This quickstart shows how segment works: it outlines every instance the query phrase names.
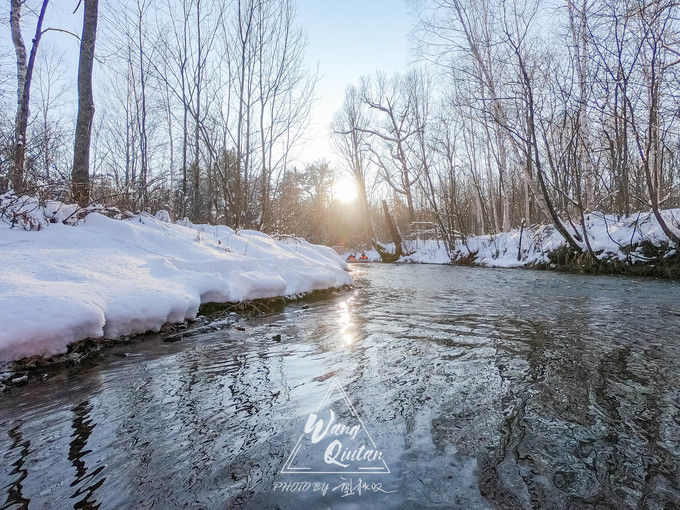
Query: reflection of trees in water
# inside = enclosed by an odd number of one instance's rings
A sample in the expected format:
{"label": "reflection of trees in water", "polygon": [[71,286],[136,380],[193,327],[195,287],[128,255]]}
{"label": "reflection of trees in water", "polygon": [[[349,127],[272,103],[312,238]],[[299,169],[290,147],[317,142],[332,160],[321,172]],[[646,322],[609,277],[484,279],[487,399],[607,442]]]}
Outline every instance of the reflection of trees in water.
{"label": "reflection of trees in water", "polygon": [[72,409],[73,417],[71,426],[73,430],[72,439],[69,445],[68,457],[76,471],[70,487],[78,487],[71,497],[72,499],[81,498],[73,504],[75,509],[97,509],[102,505],[94,499],[94,494],[105,481],[106,477],[96,478],[105,468],[104,463],[88,473],[88,468],[84,457],[93,451],[86,448],[88,441],[96,425],[90,416],[92,405],[86,400],[77,405]]}
{"label": "reflection of trees in water", "polygon": [[[677,451],[670,451],[663,441],[667,429],[672,428],[678,409],[672,403],[677,395],[677,379],[669,381],[658,368],[666,366],[668,362],[639,348],[632,349],[628,340],[613,348],[607,338],[604,349],[599,331],[588,330],[582,322],[556,317],[556,325],[534,321],[531,329],[513,336],[524,339],[525,348],[501,349],[495,361],[501,378],[507,378],[508,390],[500,396],[504,413],[492,451],[479,457],[478,479],[481,491],[488,499],[501,507],[559,507],[573,505],[647,506],[651,501],[663,507],[679,500]],[[508,375],[508,367],[526,361],[527,371]],[[586,315],[572,308],[572,313],[582,317]]]}
{"label": "reflection of trees in water", "polygon": [[[448,417],[449,412],[459,406],[455,396],[453,401],[444,405],[442,414],[433,423],[433,427],[441,429],[442,440],[446,440],[446,432],[460,430],[465,436],[456,440],[456,445],[465,453],[477,458],[477,479],[480,492],[489,501],[501,508],[515,508],[530,507],[536,502],[541,500],[540,491],[533,485],[533,468],[529,465],[532,459],[522,447],[528,433],[527,408],[534,395],[533,387],[544,379],[546,367],[546,347],[550,340],[546,327],[538,320],[528,321],[500,316],[494,318],[490,335],[493,347],[492,356],[485,356],[483,349],[479,351],[483,364],[475,359],[469,360],[472,370],[468,369],[469,381],[465,381],[466,404],[462,411],[464,424],[459,423],[456,416]],[[484,370],[474,370],[475,364],[481,364]]]}
{"label": "reflection of trees in water", "polygon": [[[201,384],[194,390],[192,406],[195,410],[194,429],[189,432],[189,436],[202,438],[194,450],[191,470],[194,474],[204,472],[197,476],[195,491],[201,484],[205,491],[219,493],[219,499],[227,506],[251,499],[264,480],[273,478],[277,469],[275,457],[269,455],[272,446],[267,442],[277,431],[272,410],[280,394],[277,383],[272,376],[270,341],[257,337],[244,340],[244,344],[237,346],[232,345],[222,351],[223,359],[215,351],[206,359],[198,363],[202,367]],[[215,387],[221,388],[221,395],[216,398]]]}
{"label": "reflection of trees in water", "polygon": [[[565,466],[572,470],[574,462],[565,459],[568,440],[564,435],[573,422],[583,418],[582,404],[588,401],[586,380],[588,375],[579,335],[588,332],[580,331],[567,335],[556,334],[556,324],[560,323],[559,315],[566,311],[557,305],[551,312],[554,316],[544,319],[539,316],[527,321],[510,320],[511,335],[500,334],[497,344],[499,348],[495,361],[500,376],[508,389],[501,397],[503,416],[497,427],[498,433],[494,449],[481,457],[478,472],[481,492],[490,500],[502,507],[561,507],[566,496],[556,485],[556,476]],[[526,367],[520,371],[511,369],[518,366]],[[572,314],[579,311],[570,308]]]}
{"label": "reflection of trees in water", "polygon": [[[168,481],[163,477],[159,477],[154,471],[153,461],[155,452],[163,453],[165,449],[160,446],[157,436],[159,430],[170,430],[163,425],[169,414],[166,406],[159,402],[163,391],[167,389],[167,378],[171,377],[172,371],[152,375],[144,365],[133,365],[126,367],[126,384],[115,386],[111,396],[107,401],[111,413],[121,412],[116,421],[116,447],[123,452],[124,468],[116,475],[126,479],[124,483],[133,499],[137,497],[142,499],[135,501],[135,505],[148,505],[156,490],[162,490],[162,485]],[[153,389],[158,389],[158,395]],[[151,421],[148,416],[154,416]]]}
{"label": "reflection of trees in water", "polygon": [[598,365],[593,386],[594,405],[600,416],[599,424],[604,428],[598,443],[598,450],[608,453],[598,458],[595,466],[598,477],[602,484],[611,484],[611,492],[621,501],[631,505],[667,507],[677,502],[680,495],[680,474],[676,452],[670,452],[664,442],[664,415],[677,413],[677,407],[673,408],[673,398],[677,388],[677,380],[668,380],[668,374],[657,369],[660,360],[650,352],[635,352],[628,345],[613,349],[602,357]]}
{"label": "reflection of trees in water", "polygon": [[11,464],[13,470],[8,474],[16,478],[6,487],[7,493],[7,497],[4,505],[0,508],[5,509],[17,507],[21,508],[27,508],[30,500],[23,496],[23,487],[22,483],[28,475],[28,470],[24,468],[27,456],[31,453],[30,447],[31,443],[29,439],[24,440],[21,430],[22,424],[20,421],[7,431],[11,444],[9,450],[4,457],[6,459],[16,451],[19,457]]}

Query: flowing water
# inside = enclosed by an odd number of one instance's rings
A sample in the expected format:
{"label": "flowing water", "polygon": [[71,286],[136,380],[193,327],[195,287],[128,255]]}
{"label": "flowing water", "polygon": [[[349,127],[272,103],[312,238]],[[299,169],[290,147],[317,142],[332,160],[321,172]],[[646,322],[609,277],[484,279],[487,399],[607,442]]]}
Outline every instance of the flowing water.
{"label": "flowing water", "polygon": [[[245,332],[230,327],[166,344],[159,337],[111,348],[102,360],[0,395],[0,508],[268,508],[668,508],[680,508],[680,288],[677,282],[444,266],[371,264],[352,268],[357,288],[323,302],[291,305],[280,315],[244,320]],[[310,415],[337,382],[381,453],[389,472],[357,474],[281,473]]]}

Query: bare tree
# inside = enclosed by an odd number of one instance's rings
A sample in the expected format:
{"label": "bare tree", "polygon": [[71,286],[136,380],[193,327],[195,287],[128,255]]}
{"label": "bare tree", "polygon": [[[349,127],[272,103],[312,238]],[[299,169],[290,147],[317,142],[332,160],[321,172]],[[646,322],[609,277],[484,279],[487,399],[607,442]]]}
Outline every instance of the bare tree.
{"label": "bare tree", "polygon": [[72,191],[75,199],[82,207],[89,202],[90,182],[89,168],[91,135],[94,113],[94,100],[92,88],[92,77],[98,14],[98,0],[83,0],[84,6],[83,25],[81,41],[78,74],[78,111],[74,147],[74,159],[72,173]]}
{"label": "bare tree", "polygon": [[398,75],[389,80],[382,73],[378,73],[375,80],[366,77],[362,79],[361,99],[375,114],[371,126],[367,128],[357,127],[372,136],[369,146],[373,161],[381,171],[381,175],[394,191],[405,198],[410,222],[415,221],[415,212],[413,188],[419,178],[418,168],[412,160],[409,148],[412,139],[421,128],[413,123],[416,119],[412,114],[414,103],[413,90],[408,82],[418,79],[411,74],[404,77]]}
{"label": "bare tree", "polygon": [[60,118],[54,118],[62,109],[67,91],[67,87],[64,83],[60,83],[60,78],[64,76],[64,66],[63,53],[48,47],[48,51],[42,53],[43,57],[36,76],[38,87],[36,97],[38,105],[38,131],[37,135],[42,163],[42,174],[48,181],[54,178],[64,178],[59,169],[58,159],[63,152],[65,136],[64,129]]}
{"label": "bare tree", "polygon": [[17,90],[18,102],[15,127],[14,165],[11,176],[11,182],[14,189],[19,192],[23,187],[25,158],[27,142],[26,135],[29,116],[30,96],[31,85],[38,47],[43,33],[42,25],[49,0],[43,0],[37,21],[35,35],[33,39],[30,54],[27,62],[26,49],[21,32],[21,13],[23,0],[11,0],[10,23],[13,43],[15,48],[17,67]]}
{"label": "bare tree", "polygon": [[646,111],[646,124],[644,128],[640,123],[635,106],[630,97],[626,97],[636,144],[642,164],[650,204],[654,215],[663,231],[676,245],[680,245],[680,235],[670,228],[660,211],[660,204],[666,199],[663,195],[663,152],[661,108],[663,99],[663,90],[666,78],[673,68],[680,65],[680,43],[673,29],[673,24],[677,19],[678,5],[672,1],[662,1],[646,2],[639,0],[631,6],[628,15],[634,18],[639,25],[641,47],[642,73],[647,92]]}
{"label": "bare tree", "polygon": [[367,193],[367,183],[369,158],[367,142],[369,136],[367,115],[358,90],[354,86],[349,86],[346,91],[343,105],[340,111],[336,113],[332,126],[334,143],[356,184],[360,211],[363,219],[363,242],[367,243],[375,237],[370,215],[370,210]]}
{"label": "bare tree", "polygon": [[577,71],[579,96],[578,94],[577,121],[578,158],[585,177],[584,208],[589,210],[595,206],[595,189],[596,181],[595,170],[592,160],[593,156],[591,147],[589,113],[588,108],[589,104],[588,63],[588,32],[587,28],[588,0],[583,0],[579,11],[576,7],[574,0],[568,0],[567,3],[574,58]]}

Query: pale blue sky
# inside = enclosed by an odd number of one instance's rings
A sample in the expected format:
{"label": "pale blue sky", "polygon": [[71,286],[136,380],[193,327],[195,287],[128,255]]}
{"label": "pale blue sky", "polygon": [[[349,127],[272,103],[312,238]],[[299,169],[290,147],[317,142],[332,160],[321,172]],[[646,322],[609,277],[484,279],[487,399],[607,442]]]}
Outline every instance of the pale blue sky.
{"label": "pale blue sky", "polygon": [[306,56],[308,65],[313,68],[318,64],[320,77],[316,90],[317,99],[313,106],[310,126],[301,150],[300,159],[306,161],[325,158],[340,163],[333,152],[329,137],[329,125],[334,114],[342,104],[345,89],[348,84],[358,84],[361,75],[371,74],[380,69],[389,74],[404,70],[411,60],[411,45],[408,38],[411,24],[408,7],[404,0],[298,0],[298,19],[308,33],[309,41]]}

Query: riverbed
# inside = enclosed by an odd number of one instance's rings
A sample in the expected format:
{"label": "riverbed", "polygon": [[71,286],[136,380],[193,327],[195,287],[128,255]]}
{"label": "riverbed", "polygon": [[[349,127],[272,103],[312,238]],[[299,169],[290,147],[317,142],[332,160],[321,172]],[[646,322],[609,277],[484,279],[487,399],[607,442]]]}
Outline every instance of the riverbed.
{"label": "riverbed", "polygon": [[[159,336],[113,347],[101,359],[0,395],[0,508],[176,508],[420,508],[668,508],[680,506],[680,311],[678,282],[637,278],[585,276],[526,270],[501,270],[450,266],[366,264],[351,268],[357,287],[325,301],[289,304],[281,314],[241,320],[239,329],[230,326],[168,343]],[[338,388],[382,455],[387,469],[371,473],[289,473],[286,469],[309,417],[332,388]]]}

